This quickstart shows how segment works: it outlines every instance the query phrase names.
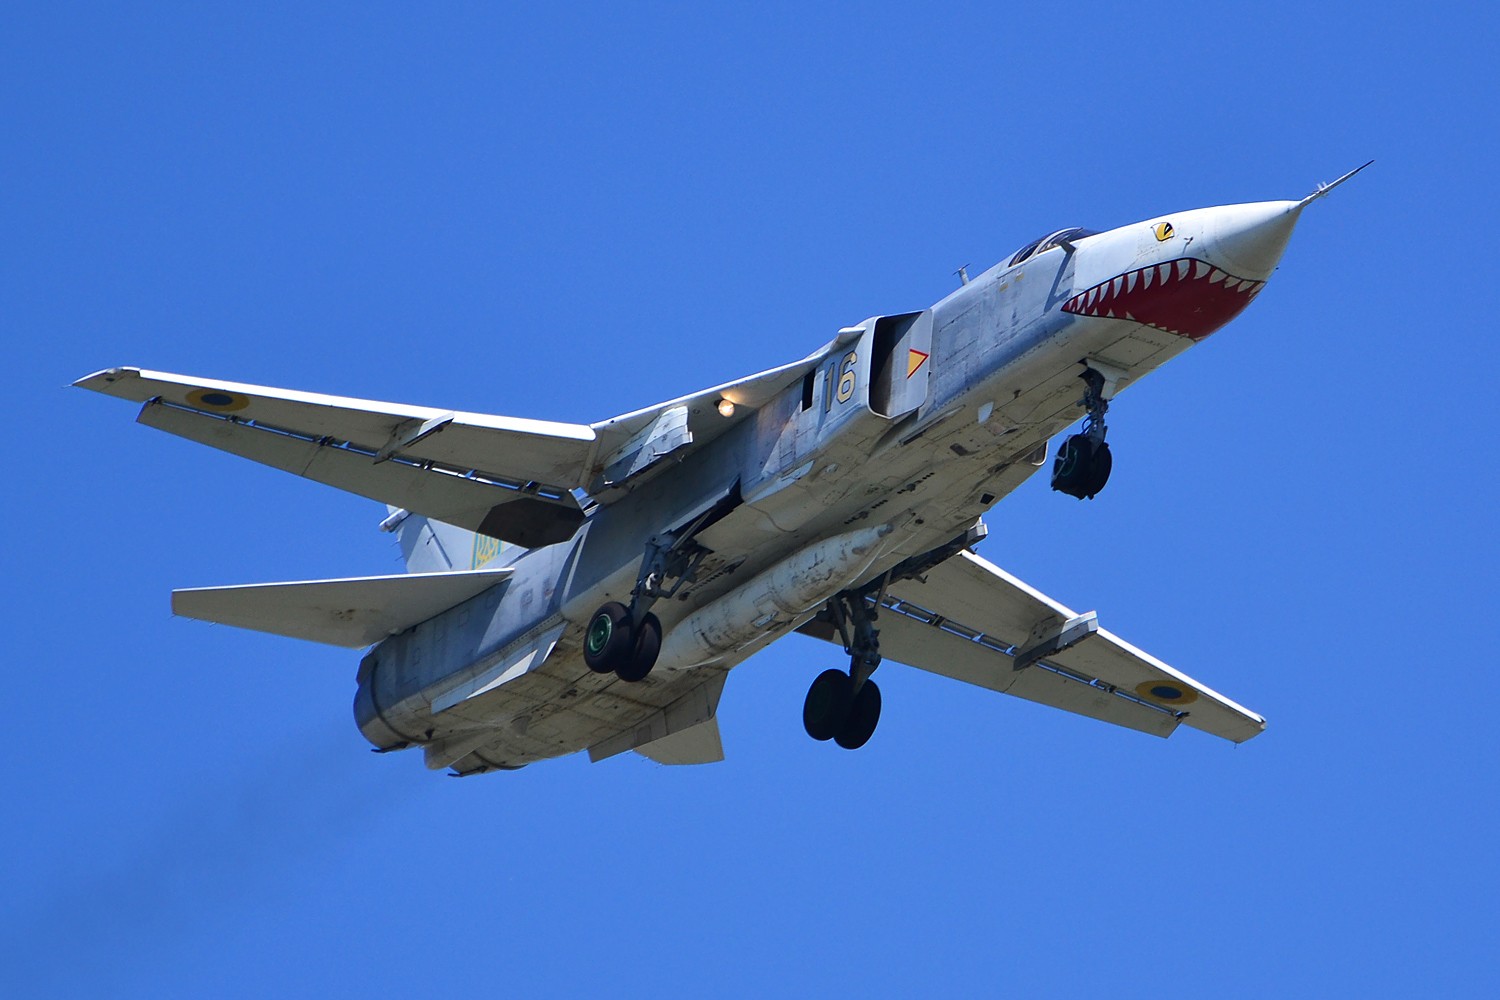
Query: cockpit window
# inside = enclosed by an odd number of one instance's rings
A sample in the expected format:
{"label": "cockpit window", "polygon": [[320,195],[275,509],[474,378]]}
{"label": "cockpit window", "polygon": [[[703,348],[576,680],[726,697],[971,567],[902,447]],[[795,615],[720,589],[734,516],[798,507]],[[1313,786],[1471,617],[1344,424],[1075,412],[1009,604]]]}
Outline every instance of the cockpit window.
{"label": "cockpit window", "polygon": [[1033,256],[1057,246],[1063,241],[1072,241],[1097,234],[1097,231],[1074,227],[1058,231],[1038,239],[1020,249],[1010,261],[1008,266],[1014,266],[1023,262]]}

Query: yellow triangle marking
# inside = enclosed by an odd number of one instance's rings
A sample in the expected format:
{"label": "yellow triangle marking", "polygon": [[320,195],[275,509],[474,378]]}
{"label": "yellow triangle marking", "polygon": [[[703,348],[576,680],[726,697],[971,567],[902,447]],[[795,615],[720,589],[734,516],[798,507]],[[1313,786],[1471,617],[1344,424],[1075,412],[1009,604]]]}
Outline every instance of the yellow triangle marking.
{"label": "yellow triangle marking", "polygon": [[929,358],[929,354],[913,349],[909,349],[908,368],[907,379],[913,377],[916,373]]}

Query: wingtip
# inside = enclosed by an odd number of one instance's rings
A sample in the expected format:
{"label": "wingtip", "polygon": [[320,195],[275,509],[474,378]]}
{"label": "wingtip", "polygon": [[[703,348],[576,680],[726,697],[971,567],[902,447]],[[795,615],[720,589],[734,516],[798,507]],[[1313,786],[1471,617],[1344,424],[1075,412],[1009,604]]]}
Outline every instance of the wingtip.
{"label": "wingtip", "polygon": [[107,392],[109,386],[123,378],[138,376],[139,368],[120,366],[97,371],[78,379],[70,384],[74,387],[89,389],[94,391]]}

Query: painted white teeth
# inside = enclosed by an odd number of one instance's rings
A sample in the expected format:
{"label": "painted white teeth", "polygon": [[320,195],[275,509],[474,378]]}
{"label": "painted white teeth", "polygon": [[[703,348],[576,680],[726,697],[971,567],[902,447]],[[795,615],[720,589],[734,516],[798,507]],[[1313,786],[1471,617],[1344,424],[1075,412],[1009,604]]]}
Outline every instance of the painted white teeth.
{"label": "painted white teeth", "polygon": [[1116,277],[1113,281],[1111,292],[1111,296],[1119,294],[1123,284],[1123,277]]}
{"label": "painted white teeth", "polygon": [[1209,277],[1210,283],[1219,283],[1224,281],[1228,276],[1228,274],[1214,267]]}
{"label": "painted white teeth", "polygon": [[1157,275],[1159,283],[1165,283],[1171,275],[1171,264],[1164,263],[1157,266]]}
{"label": "painted white teeth", "polygon": [[1157,270],[1153,267],[1149,267],[1142,270],[1142,288],[1149,288]]}
{"label": "painted white teeth", "polygon": [[1085,303],[1086,307],[1091,307],[1095,302],[1098,296],[1099,290],[1096,286],[1088,292],[1087,298]]}
{"label": "painted white teeth", "polygon": [[1202,261],[1194,260],[1194,278],[1202,278],[1210,269],[1209,265]]}
{"label": "painted white teeth", "polygon": [[1127,310],[1124,315],[1125,315],[1125,319],[1134,322],[1135,320],[1132,314]]}
{"label": "painted white teeth", "polygon": [[1190,267],[1190,262],[1186,259],[1180,259],[1176,262],[1177,270],[1177,276],[1180,278],[1186,278]]}
{"label": "painted white teeth", "polygon": [[1138,272],[1133,271],[1126,274],[1126,292],[1128,293],[1134,290],[1138,276]]}

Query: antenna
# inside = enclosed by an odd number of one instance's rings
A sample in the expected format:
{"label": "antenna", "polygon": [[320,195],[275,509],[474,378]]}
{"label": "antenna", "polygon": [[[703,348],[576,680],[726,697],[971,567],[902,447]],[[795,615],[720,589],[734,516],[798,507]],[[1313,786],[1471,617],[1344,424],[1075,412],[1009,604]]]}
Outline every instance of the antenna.
{"label": "antenna", "polygon": [[1372,160],[1352,170],[1330,183],[1319,183],[1316,190],[1307,196],[1298,203],[1298,209],[1324,196],[1343,183],[1363,170],[1375,161]]}
{"label": "antenna", "polygon": [[966,264],[961,266],[954,272],[960,279],[961,286],[970,283],[970,279],[967,270],[968,264]]}

